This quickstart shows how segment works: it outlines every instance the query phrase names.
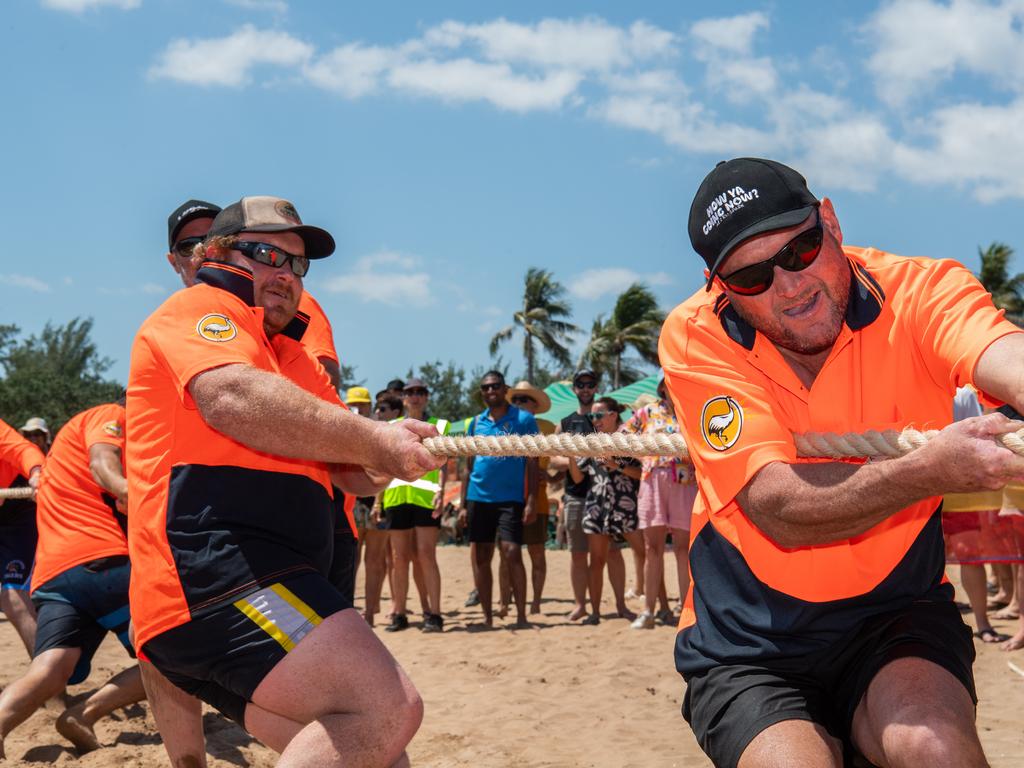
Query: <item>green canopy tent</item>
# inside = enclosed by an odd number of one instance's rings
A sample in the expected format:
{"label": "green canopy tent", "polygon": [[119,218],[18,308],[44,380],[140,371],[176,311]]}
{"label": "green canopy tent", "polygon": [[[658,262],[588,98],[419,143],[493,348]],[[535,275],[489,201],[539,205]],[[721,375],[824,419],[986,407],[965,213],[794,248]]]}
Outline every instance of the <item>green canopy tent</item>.
{"label": "green canopy tent", "polygon": [[607,396],[613,397],[615,400],[624,405],[631,406],[640,396],[645,394],[657,397],[657,386],[660,379],[660,374],[650,376],[646,377],[626,386],[608,393]]}

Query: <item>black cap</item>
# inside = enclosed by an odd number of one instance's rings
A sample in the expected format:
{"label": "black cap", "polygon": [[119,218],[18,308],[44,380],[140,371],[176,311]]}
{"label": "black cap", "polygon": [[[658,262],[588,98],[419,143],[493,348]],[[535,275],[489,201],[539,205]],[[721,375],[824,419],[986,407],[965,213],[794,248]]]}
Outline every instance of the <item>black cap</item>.
{"label": "black cap", "polygon": [[727,255],[745,240],[763,233],[795,226],[806,219],[819,202],[809,190],[803,176],[791,168],[775,161],[757,158],[739,158],[719,163],[702,182],[693,200],[689,215],[688,231],[693,248],[707,263],[709,270],[708,289]]}
{"label": "black cap", "polygon": [[401,379],[391,379],[386,386],[386,391],[403,391],[405,387],[405,381]]}
{"label": "black cap", "polygon": [[220,206],[201,200],[190,199],[181,205],[171,213],[168,219],[168,248],[173,248],[177,236],[181,229],[192,220],[203,218],[214,219],[221,210]]}
{"label": "black cap", "polygon": [[305,242],[305,256],[310,259],[324,258],[332,254],[335,248],[335,241],[329,233],[320,228],[303,224],[293,204],[281,198],[266,196],[249,196],[229,205],[218,214],[208,234],[212,236],[234,235],[244,231],[255,232],[296,232]]}
{"label": "black cap", "polygon": [[572,381],[574,386],[580,378],[585,377],[591,377],[595,382],[599,381],[597,375],[590,369],[583,368],[577,371],[574,375]]}

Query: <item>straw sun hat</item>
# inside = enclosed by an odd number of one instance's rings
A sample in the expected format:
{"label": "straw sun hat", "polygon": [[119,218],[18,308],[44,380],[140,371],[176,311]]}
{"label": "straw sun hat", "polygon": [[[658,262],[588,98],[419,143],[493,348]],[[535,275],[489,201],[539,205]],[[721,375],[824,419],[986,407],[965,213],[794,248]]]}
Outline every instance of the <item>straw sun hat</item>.
{"label": "straw sun hat", "polygon": [[507,390],[506,399],[510,404],[514,395],[525,395],[534,399],[538,404],[538,414],[547,412],[551,407],[551,401],[548,395],[542,390],[536,388],[527,381],[524,380],[517,383],[512,387]]}

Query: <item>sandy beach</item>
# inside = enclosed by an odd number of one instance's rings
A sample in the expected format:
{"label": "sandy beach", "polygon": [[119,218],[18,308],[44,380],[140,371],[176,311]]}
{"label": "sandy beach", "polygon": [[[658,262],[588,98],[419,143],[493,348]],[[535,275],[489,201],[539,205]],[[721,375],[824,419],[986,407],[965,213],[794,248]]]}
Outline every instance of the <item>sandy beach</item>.
{"label": "sandy beach", "polygon": [[[377,633],[408,671],[426,701],[426,719],[409,749],[413,764],[435,766],[540,766],[617,768],[631,766],[710,766],[679,713],[684,686],[672,664],[673,627],[660,627],[651,631],[631,630],[627,621],[612,618],[611,591],[606,585],[605,618],[597,628],[571,624],[564,618],[571,605],[567,551],[548,551],[549,573],[542,612],[530,630],[508,630],[501,619],[493,631],[480,628],[480,609],[462,607],[472,584],[467,548],[439,548],[446,625],[444,634],[421,634],[419,613],[412,615],[410,630],[390,635],[378,621]],[[48,764],[97,768],[130,768],[166,764],[165,754],[145,705],[138,704],[98,724],[97,733],[105,748],[81,757],[53,729],[56,710],[43,709],[7,738],[8,765]],[[1012,768],[1024,762],[1024,733],[1019,714],[1024,708],[1024,678],[1007,667],[1010,660],[1024,669],[1024,653],[1006,654],[995,646],[979,644],[975,671],[980,699],[978,724],[989,759],[996,768]],[[204,719],[211,766],[273,766],[276,756],[219,715],[209,710]],[[27,659],[10,624],[0,619],[0,684],[5,685],[24,670]],[[69,691],[79,697],[127,664],[127,656],[109,636],[95,659],[90,681]],[[1015,622],[995,622],[997,630],[1011,632]],[[362,605],[362,573],[356,603]],[[627,554],[630,582],[633,563]]]}

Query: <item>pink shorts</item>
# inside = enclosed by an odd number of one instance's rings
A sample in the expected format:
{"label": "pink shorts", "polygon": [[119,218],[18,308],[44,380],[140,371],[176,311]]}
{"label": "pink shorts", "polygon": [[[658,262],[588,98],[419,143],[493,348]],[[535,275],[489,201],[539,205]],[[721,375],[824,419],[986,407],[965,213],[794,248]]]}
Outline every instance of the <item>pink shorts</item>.
{"label": "pink shorts", "polygon": [[660,526],[664,526],[689,531],[692,508],[697,494],[697,485],[693,482],[686,484],[675,481],[675,470],[671,467],[660,467],[655,469],[641,482],[638,498],[639,529]]}

